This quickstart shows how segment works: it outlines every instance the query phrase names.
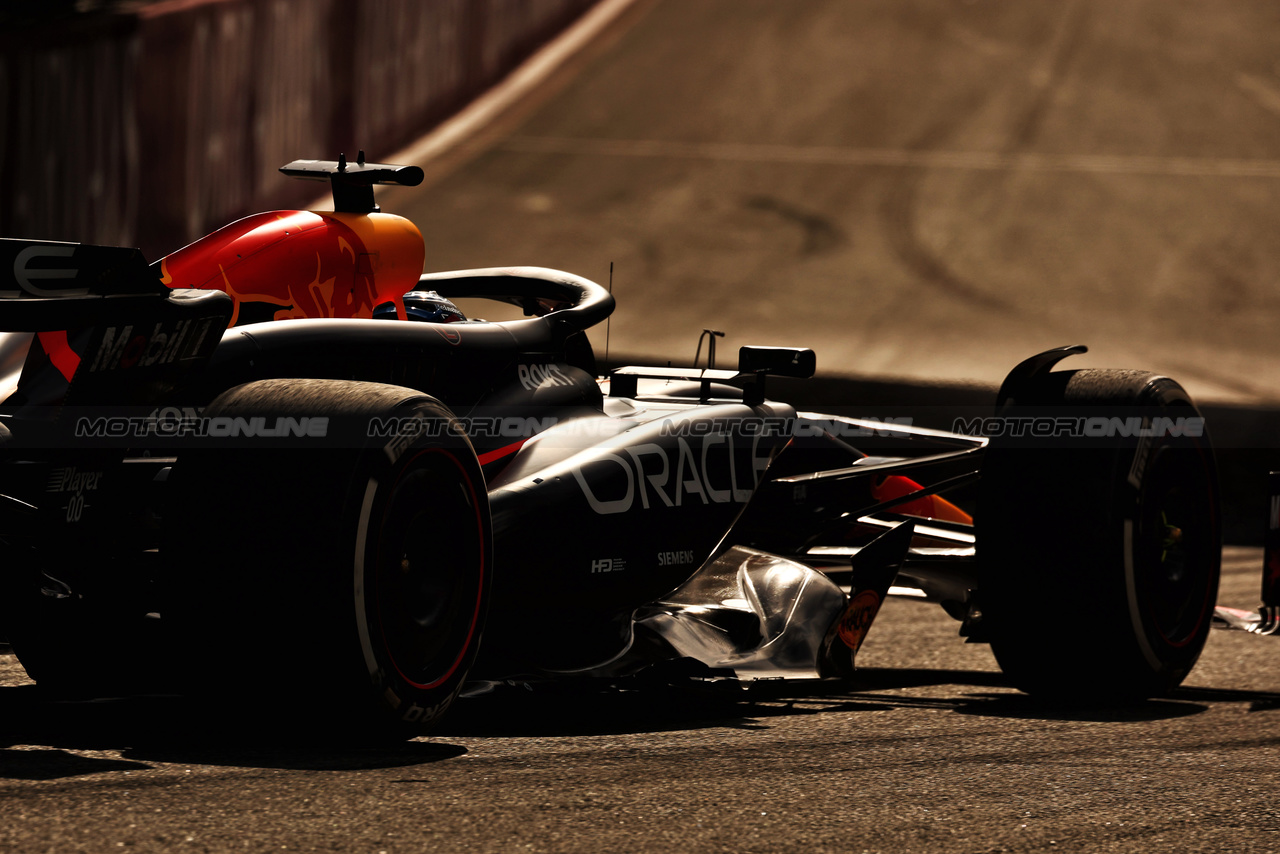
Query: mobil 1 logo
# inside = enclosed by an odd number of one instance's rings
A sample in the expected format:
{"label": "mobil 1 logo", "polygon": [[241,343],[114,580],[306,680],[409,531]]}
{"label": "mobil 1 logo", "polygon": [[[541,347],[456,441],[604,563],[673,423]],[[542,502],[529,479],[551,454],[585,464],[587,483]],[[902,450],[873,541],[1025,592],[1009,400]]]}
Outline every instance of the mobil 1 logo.
{"label": "mobil 1 logo", "polygon": [[197,357],[206,343],[216,343],[216,333],[220,331],[223,320],[218,316],[103,327],[97,347],[91,345],[90,372],[114,371],[140,367],[162,366]]}

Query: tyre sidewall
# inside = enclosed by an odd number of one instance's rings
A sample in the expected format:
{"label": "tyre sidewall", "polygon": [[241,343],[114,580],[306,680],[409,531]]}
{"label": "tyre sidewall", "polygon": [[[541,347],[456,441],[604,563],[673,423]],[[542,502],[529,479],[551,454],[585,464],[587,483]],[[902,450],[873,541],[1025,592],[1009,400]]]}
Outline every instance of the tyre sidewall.
{"label": "tyre sidewall", "polygon": [[[477,654],[487,609],[492,576],[491,565],[492,544],[483,477],[469,444],[456,425],[449,438],[419,440],[407,445],[394,440],[368,454],[350,492],[349,511],[355,520],[350,579],[354,593],[352,603],[362,669],[370,682],[372,698],[403,725],[422,726],[441,717],[455,699]],[[425,472],[447,491],[456,491],[452,515],[467,514],[469,527],[452,526],[443,514],[429,523],[441,525],[440,538],[461,546],[475,561],[461,561],[471,567],[459,581],[458,601],[454,616],[465,621],[460,645],[436,671],[415,675],[397,662],[379,601],[387,592],[380,589],[378,568],[396,557],[387,551],[404,532],[391,529],[401,525],[405,502],[416,492],[414,480]],[[417,406],[414,414],[454,421],[443,407]]]}

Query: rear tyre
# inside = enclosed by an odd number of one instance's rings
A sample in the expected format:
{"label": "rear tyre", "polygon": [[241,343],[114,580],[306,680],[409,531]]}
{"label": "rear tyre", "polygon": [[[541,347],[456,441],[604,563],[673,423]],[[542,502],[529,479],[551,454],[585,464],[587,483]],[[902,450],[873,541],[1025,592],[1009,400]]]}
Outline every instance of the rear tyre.
{"label": "rear tyre", "polygon": [[475,453],[452,414],[437,400],[410,389],[366,383],[311,380],[273,380],[251,383],[223,393],[204,413],[214,419],[266,419],[268,425],[326,418],[326,436],[280,439],[277,447],[211,449],[179,456],[173,475],[176,501],[191,514],[170,529],[167,550],[174,582],[173,614],[180,633],[187,681],[209,697],[264,709],[271,720],[297,731],[361,737],[410,736],[439,719],[455,699],[478,650],[491,586],[491,527],[484,483]]}
{"label": "rear tyre", "polygon": [[1200,415],[1181,386],[1167,378],[1136,371],[1081,370],[1041,375],[1004,410],[1006,430],[1040,435],[994,437],[983,462],[978,518],[982,627],[1000,666],[1017,687],[1036,696],[1078,701],[1133,701],[1167,693],[1186,677],[1200,654],[1209,631],[1220,571],[1221,533],[1218,486],[1211,445]]}

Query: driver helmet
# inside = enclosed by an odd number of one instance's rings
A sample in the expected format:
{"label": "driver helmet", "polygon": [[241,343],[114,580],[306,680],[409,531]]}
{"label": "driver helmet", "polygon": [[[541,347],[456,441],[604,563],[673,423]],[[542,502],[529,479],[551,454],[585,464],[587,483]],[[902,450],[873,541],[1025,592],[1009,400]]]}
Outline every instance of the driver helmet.
{"label": "driver helmet", "polygon": [[[418,321],[436,323],[449,323],[465,321],[466,317],[456,305],[448,299],[441,296],[436,291],[420,291],[416,290],[405,293],[403,298],[407,319]],[[373,314],[375,318],[385,318],[394,319],[396,315],[394,303],[386,303],[376,308]]]}

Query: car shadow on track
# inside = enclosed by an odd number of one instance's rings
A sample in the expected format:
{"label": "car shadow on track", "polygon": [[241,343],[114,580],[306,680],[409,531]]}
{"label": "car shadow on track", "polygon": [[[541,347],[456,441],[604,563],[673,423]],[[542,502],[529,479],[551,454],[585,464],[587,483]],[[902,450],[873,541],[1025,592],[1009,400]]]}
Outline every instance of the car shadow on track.
{"label": "car shadow on track", "polygon": [[[520,686],[502,686],[488,695],[460,700],[453,713],[432,732],[433,737],[528,737],[545,738],[654,733],[703,729],[764,729],[767,725],[761,722],[751,692],[723,684],[678,684],[632,688],[550,685],[527,688]],[[872,710],[880,707],[859,701],[841,701],[845,711]]]}
{"label": "car shadow on track", "polygon": [[[1069,702],[1046,700],[1017,692],[999,672],[914,669],[859,670],[864,690],[874,695],[878,692],[953,686],[956,690],[944,698],[923,697],[913,693],[894,698],[898,705],[917,706],[922,704],[947,706],[958,714],[1028,720],[1111,722],[1142,722],[1172,719],[1206,712],[1210,706],[1188,701],[1201,698],[1186,695],[1180,690],[1167,697],[1138,702],[1118,702],[1101,695],[1080,694]],[[973,692],[965,688],[985,688],[990,690]],[[1268,696],[1259,695],[1258,699],[1263,702]]]}
{"label": "car shadow on track", "polygon": [[[307,770],[359,770],[415,766],[465,755],[465,746],[423,741],[357,745],[316,738],[285,740],[254,729],[251,720],[236,724],[191,707],[185,699],[174,696],[140,696],[81,701],[46,700],[35,686],[0,687],[0,779],[48,780],[114,771],[143,770],[152,762]],[[119,752],[119,758],[91,755],[98,751]]]}
{"label": "car shadow on track", "polygon": [[[496,737],[559,737],[653,733],[697,729],[766,729],[774,718],[919,708],[994,718],[1103,722],[1148,722],[1196,715],[1220,704],[1247,703],[1253,712],[1280,708],[1280,694],[1183,687],[1165,699],[1120,706],[1087,697],[1069,706],[1050,704],[1013,691],[998,672],[972,670],[863,669],[850,681],[760,682],[747,686],[711,683],[614,687],[608,690],[556,684],[532,690],[522,685],[505,685],[488,694],[462,700],[427,739],[372,746],[277,740],[255,730],[251,720],[233,724],[173,696],[146,696],[75,702],[47,700],[33,685],[0,687],[0,779],[46,780],[148,768],[148,763],[179,763],[306,770],[354,770],[407,767],[460,757],[468,750],[450,739]],[[116,755],[94,756],[99,750]]]}
{"label": "car shadow on track", "polygon": [[1229,703],[1248,703],[1248,712],[1261,712],[1280,710],[1280,693],[1247,691],[1228,689],[1218,689],[1183,686],[1173,693],[1172,697],[1176,699],[1195,700],[1216,704]]}
{"label": "car shadow on track", "polygon": [[930,708],[966,715],[1020,719],[1105,722],[1141,722],[1173,719],[1203,713],[1214,703],[1249,701],[1260,707],[1273,702],[1280,707],[1280,695],[1233,692],[1210,694],[1184,689],[1170,697],[1138,703],[1117,704],[1100,697],[1083,696],[1069,704],[1044,701],[1016,692],[997,671],[906,669],[862,669],[852,679],[797,682],[764,681],[746,687],[725,685],[665,686],[643,690],[594,691],[557,686],[547,689],[511,687],[459,703],[462,714],[451,715],[433,734],[439,737],[550,737],[654,732],[700,728],[767,729],[768,719],[788,716]]}

